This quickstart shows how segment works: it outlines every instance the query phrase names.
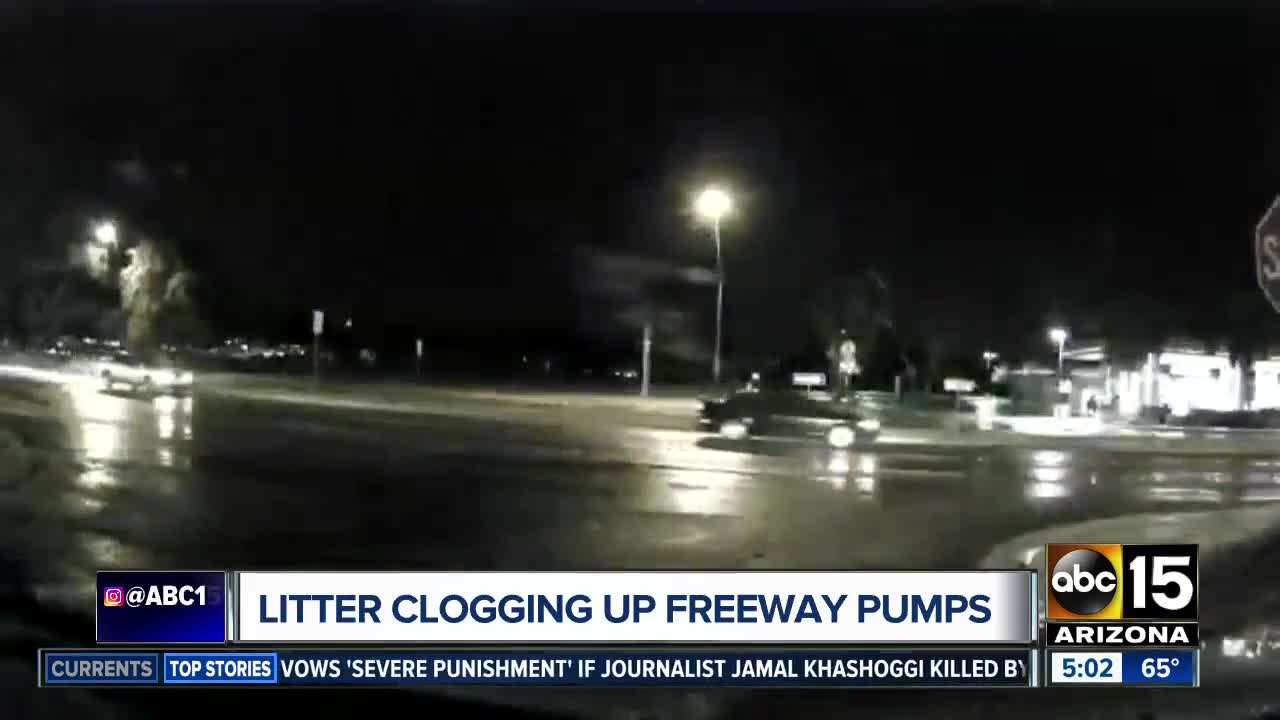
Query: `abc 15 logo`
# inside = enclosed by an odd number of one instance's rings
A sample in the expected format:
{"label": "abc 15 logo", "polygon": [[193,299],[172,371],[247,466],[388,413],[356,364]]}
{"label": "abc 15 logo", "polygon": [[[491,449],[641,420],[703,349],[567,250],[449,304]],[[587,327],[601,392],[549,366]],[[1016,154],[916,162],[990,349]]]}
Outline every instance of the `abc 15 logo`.
{"label": "abc 15 logo", "polygon": [[1049,580],[1046,611],[1048,620],[1194,620],[1198,618],[1199,591],[1198,546],[1189,544],[1136,545],[1132,544],[1048,544],[1046,555],[1046,573]]}

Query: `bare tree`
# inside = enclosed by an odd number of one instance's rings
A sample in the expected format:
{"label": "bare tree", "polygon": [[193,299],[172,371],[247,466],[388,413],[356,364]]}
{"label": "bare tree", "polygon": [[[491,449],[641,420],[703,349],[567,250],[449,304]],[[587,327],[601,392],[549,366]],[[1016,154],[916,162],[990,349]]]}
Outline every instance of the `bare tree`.
{"label": "bare tree", "polygon": [[882,331],[894,327],[893,297],[890,285],[882,274],[872,267],[852,273],[835,275],[820,284],[809,307],[810,322],[826,353],[832,378],[839,376],[839,346],[847,338],[853,340],[857,347],[858,364],[865,367],[873,354],[877,338]]}
{"label": "bare tree", "polygon": [[1137,366],[1143,362],[1149,353],[1158,351],[1173,334],[1169,307],[1158,299],[1144,293],[1131,292],[1118,294],[1100,308],[1101,325],[1109,356],[1114,365],[1124,367]]}
{"label": "bare tree", "polygon": [[37,345],[49,343],[61,335],[93,332],[100,323],[104,309],[102,299],[95,294],[94,289],[84,278],[66,269],[31,271],[10,289],[11,309],[10,325],[22,345]]}

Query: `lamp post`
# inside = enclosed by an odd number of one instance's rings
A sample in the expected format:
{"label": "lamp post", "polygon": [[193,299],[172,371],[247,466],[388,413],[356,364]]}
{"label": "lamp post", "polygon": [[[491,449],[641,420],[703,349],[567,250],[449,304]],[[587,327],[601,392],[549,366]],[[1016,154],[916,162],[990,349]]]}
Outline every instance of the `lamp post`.
{"label": "lamp post", "polygon": [[93,274],[104,274],[109,270],[114,252],[118,246],[118,229],[115,222],[108,220],[94,222],[88,229],[89,237],[84,246],[86,258]]}
{"label": "lamp post", "polygon": [[716,315],[716,329],[712,371],[713,382],[718,385],[721,377],[722,327],[724,279],[720,233],[720,219],[731,210],[732,203],[728,193],[715,187],[708,187],[700,193],[695,203],[695,210],[701,218],[711,222],[716,252],[717,286]]}
{"label": "lamp post", "polygon": [[99,244],[105,246],[115,246],[118,240],[118,232],[116,224],[111,220],[96,222],[92,230],[94,239]]}
{"label": "lamp post", "polygon": [[1059,327],[1049,328],[1048,335],[1049,339],[1057,345],[1057,368],[1059,377],[1061,377],[1063,372],[1063,356],[1065,343],[1069,336],[1068,332],[1065,328]]}

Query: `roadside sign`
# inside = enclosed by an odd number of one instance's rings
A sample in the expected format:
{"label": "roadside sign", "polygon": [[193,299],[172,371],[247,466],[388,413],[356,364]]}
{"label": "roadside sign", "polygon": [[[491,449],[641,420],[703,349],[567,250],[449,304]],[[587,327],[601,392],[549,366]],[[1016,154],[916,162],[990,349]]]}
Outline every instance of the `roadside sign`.
{"label": "roadside sign", "polygon": [[960,378],[946,378],[944,381],[944,392],[969,393],[975,392],[976,387],[976,382],[970,379]]}
{"label": "roadside sign", "polygon": [[842,365],[845,363],[856,363],[856,343],[851,339],[844,339],[840,345],[839,350],[839,354]]}
{"label": "roadside sign", "polygon": [[818,372],[800,372],[792,374],[792,380],[793,386],[802,387],[818,387],[826,385],[826,374]]}
{"label": "roadside sign", "polygon": [[324,310],[317,309],[313,311],[313,335],[318,335],[322,334],[324,325]]}
{"label": "roadside sign", "polygon": [[1276,311],[1280,313],[1280,196],[1278,196],[1263,216],[1256,228],[1254,242],[1256,267],[1259,286],[1268,300]]}

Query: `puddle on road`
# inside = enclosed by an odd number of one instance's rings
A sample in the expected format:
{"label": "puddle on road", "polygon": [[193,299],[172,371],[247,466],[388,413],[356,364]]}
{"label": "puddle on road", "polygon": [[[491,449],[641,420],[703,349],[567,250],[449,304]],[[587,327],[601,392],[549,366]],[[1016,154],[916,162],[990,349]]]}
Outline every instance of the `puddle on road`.
{"label": "puddle on road", "polygon": [[739,475],[733,473],[698,470],[669,470],[660,474],[668,476],[665,483],[668,493],[663,504],[680,514],[741,516],[744,510],[743,501],[737,485],[743,480]]}
{"label": "puddle on road", "polygon": [[1183,457],[1175,459],[1159,455],[1112,454],[1103,452],[1073,453],[1051,450],[1011,453],[1002,471],[1024,479],[1025,495],[1030,506],[1042,509],[1067,504],[1083,509],[1096,508],[1103,511],[1156,509],[1172,505],[1184,506],[1223,507],[1247,503],[1280,502],[1280,474],[1274,471],[1276,461],[1268,459]]}
{"label": "puddle on road", "polygon": [[23,519],[23,531],[7,541],[18,546],[18,557],[25,559],[28,582],[39,599],[75,610],[91,609],[96,570],[114,567],[149,567],[157,559],[146,550],[172,529],[168,527],[180,514],[182,478],[188,476],[194,400],[172,397],[142,398],[101,392],[95,383],[68,383],[51,403],[52,421],[31,444],[39,461],[31,466],[38,475],[22,479],[28,485],[14,510]]}

